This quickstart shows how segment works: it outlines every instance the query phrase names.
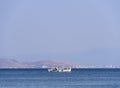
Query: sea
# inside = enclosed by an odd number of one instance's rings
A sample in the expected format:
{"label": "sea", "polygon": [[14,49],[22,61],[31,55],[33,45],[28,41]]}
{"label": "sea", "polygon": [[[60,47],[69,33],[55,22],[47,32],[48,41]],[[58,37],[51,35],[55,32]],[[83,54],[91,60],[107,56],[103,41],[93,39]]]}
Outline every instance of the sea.
{"label": "sea", "polygon": [[68,73],[60,72],[48,72],[47,69],[0,69],[0,88],[120,88],[120,69],[88,69],[90,68],[86,69],[80,68],[82,69],[72,69],[72,72]]}

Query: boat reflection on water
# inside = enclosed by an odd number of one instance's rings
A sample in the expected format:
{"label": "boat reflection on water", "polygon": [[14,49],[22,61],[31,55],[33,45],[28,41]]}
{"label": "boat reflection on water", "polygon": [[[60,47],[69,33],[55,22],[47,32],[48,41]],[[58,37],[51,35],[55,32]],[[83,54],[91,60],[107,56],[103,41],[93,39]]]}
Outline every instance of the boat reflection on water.
{"label": "boat reflection on water", "polygon": [[60,68],[56,67],[54,68],[52,68],[48,69],[48,72],[71,72],[71,67]]}

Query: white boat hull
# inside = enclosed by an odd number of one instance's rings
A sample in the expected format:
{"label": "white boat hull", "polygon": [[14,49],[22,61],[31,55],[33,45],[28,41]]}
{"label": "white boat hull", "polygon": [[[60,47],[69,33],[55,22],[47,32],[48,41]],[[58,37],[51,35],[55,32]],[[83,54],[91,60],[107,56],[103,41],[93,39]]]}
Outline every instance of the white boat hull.
{"label": "white boat hull", "polygon": [[71,68],[52,68],[54,69],[50,68],[52,69],[48,69],[48,72],[71,72]]}

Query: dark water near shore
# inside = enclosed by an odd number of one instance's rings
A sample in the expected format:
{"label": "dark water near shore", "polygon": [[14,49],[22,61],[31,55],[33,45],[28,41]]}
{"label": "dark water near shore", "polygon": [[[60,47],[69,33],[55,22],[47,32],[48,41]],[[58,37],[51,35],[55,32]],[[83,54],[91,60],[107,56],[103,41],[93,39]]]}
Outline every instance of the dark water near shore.
{"label": "dark water near shore", "polygon": [[120,88],[120,69],[73,69],[71,73],[55,73],[47,72],[47,69],[0,69],[0,88]]}

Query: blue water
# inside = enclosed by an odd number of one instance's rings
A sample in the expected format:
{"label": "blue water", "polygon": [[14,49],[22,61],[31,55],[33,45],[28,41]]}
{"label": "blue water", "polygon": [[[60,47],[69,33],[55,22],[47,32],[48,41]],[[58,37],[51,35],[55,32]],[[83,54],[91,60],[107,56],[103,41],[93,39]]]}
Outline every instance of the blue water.
{"label": "blue water", "polygon": [[71,73],[55,73],[47,72],[47,69],[0,69],[0,88],[120,88],[120,69],[73,69]]}

